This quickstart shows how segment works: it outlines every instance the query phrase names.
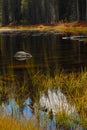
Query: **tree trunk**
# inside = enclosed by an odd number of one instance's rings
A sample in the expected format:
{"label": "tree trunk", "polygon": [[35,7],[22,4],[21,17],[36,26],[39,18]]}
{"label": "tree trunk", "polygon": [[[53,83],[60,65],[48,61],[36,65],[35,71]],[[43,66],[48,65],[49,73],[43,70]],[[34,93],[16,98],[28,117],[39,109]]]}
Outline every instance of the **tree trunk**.
{"label": "tree trunk", "polygon": [[10,12],[11,22],[14,24],[16,24],[20,22],[21,16],[21,0],[10,0]]}
{"label": "tree trunk", "polygon": [[87,0],[86,1],[86,17],[85,15],[86,18],[86,22],[87,20]]}
{"label": "tree trunk", "polygon": [[9,23],[9,19],[8,6],[8,0],[1,0],[1,21],[2,25],[7,25]]}
{"label": "tree trunk", "polygon": [[79,6],[79,0],[77,0],[77,20],[80,21],[80,17]]}

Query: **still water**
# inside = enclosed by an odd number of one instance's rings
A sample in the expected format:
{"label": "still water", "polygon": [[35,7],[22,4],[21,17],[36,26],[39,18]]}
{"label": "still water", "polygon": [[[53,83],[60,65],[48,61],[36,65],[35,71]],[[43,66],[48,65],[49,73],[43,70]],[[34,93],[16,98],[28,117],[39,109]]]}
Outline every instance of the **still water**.
{"label": "still water", "polygon": [[[22,114],[26,120],[30,118],[32,115],[35,116],[35,109],[40,109],[40,108],[36,102],[34,102],[35,97],[35,93],[33,88],[29,87],[33,85],[30,79],[31,77],[31,73],[41,71],[45,74],[48,70],[51,74],[53,74],[55,70],[65,70],[66,72],[79,71],[87,67],[87,40],[86,35],[85,33],[85,38],[80,40],[77,39],[73,40],[68,37],[72,36],[72,34],[68,33],[55,33],[51,32],[49,33],[45,32],[43,33],[29,32],[28,34],[24,33],[0,34],[0,83],[3,87],[3,88],[8,87],[10,88],[10,92],[5,92],[1,90],[0,95],[0,110],[2,114],[9,114],[13,116],[14,117],[16,116],[21,119]],[[70,113],[69,114],[73,113],[76,115],[75,119],[79,121],[79,116],[75,108],[75,107],[70,106],[67,102],[65,95],[64,96],[60,89],[55,91],[53,90],[48,90],[48,98],[47,96],[43,94],[40,98],[40,102],[38,103],[42,104],[42,107],[45,107],[51,111],[55,113],[56,111],[56,106],[58,110],[59,104],[59,100],[64,106],[64,102],[65,104],[64,109],[71,109]],[[48,130],[55,130],[56,128],[55,114],[53,114],[53,115],[48,122],[46,128]],[[31,55],[31,58],[27,58],[25,57],[24,56],[22,60],[16,58],[15,55],[21,51]],[[42,115],[43,119],[41,119],[40,125],[42,125],[46,117],[47,116],[43,110],[39,110],[40,117],[40,119]],[[23,84],[27,86],[27,90],[24,90],[23,93],[19,94],[20,90],[20,88]],[[75,126],[71,127],[72,130],[76,128],[83,130],[81,126],[77,126],[73,124]],[[14,82],[14,77],[18,80]],[[34,108],[32,108],[32,101],[33,103]],[[58,128],[59,130],[64,129],[62,128]],[[14,93],[16,93],[16,96],[14,96]]]}
{"label": "still water", "polygon": [[[1,68],[5,67],[6,69],[10,68],[8,69],[15,68],[13,69],[26,68],[46,69],[50,68],[52,72],[55,68],[59,68],[72,71],[84,66],[87,66],[87,57],[86,59],[87,53],[87,38],[84,39],[86,40],[79,42],[81,41],[68,39],[64,39],[63,40],[64,36],[69,36],[72,34],[64,34],[58,33],[60,34],[50,33],[52,34],[44,33],[44,34],[40,36],[36,34],[32,34],[32,32],[30,36],[30,34],[20,35],[21,34],[15,35],[10,35],[12,34],[6,35],[4,34],[0,36],[0,59],[1,63],[0,64],[0,68]],[[17,61],[14,57],[15,53],[19,51],[24,51],[31,54],[32,55],[32,59],[25,61],[21,62]]]}

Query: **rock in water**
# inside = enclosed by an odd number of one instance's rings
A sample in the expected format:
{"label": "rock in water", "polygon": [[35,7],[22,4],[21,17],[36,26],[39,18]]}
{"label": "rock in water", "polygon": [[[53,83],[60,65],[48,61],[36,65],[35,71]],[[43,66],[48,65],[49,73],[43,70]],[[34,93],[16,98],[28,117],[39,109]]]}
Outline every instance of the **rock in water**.
{"label": "rock in water", "polygon": [[27,53],[23,51],[20,51],[16,52],[17,53],[13,56],[17,59],[16,60],[22,61],[25,60],[32,58],[32,55],[29,53]]}

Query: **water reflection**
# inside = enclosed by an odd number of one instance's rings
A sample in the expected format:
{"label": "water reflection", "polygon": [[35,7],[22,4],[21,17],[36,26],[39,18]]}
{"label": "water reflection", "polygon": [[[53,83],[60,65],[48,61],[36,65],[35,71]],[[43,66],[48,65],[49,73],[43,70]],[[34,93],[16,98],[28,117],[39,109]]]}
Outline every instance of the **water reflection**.
{"label": "water reflection", "polygon": [[63,40],[67,40],[68,39],[77,41],[82,42],[86,41],[84,40],[87,39],[87,35],[79,35],[77,36],[72,36],[66,37],[62,37]]}
{"label": "water reflection", "polygon": [[40,98],[40,103],[42,107],[46,107],[49,111],[52,111],[53,115],[54,115],[59,112],[66,111],[66,112],[69,116],[70,114],[76,112],[75,107],[76,106],[71,106],[69,105],[65,96],[60,90],[60,89],[56,90],[48,90],[48,92],[47,96],[43,93],[41,97]]}
{"label": "water reflection", "polygon": [[[71,130],[71,128],[74,129],[73,125],[71,124],[76,123],[71,120],[76,120],[76,122],[79,121],[79,116],[77,112],[76,113],[76,109],[74,105],[72,106],[68,103],[66,98],[64,94],[60,91],[60,88],[57,89],[59,90],[51,90],[49,89],[47,94],[47,96],[44,92],[40,98],[40,103],[41,107],[45,108],[46,107],[48,109],[49,113],[49,118],[51,115],[50,121],[51,119],[51,125],[52,125],[53,121],[57,126],[56,122],[57,123],[56,119],[55,121],[55,115],[57,115],[59,113],[64,113],[62,112],[66,113],[67,117],[72,119],[68,122],[68,124],[70,128]],[[77,124],[74,124],[74,126],[78,128]],[[67,125],[67,120],[66,123]],[[70,125],[69,123],[70,121]],[[51,126],[49,126],[51,127],[53,126]],[[57,127],[59,127],[58,125]],[[63,115],[64,117],[64,114]]]}
{"label": "water reflection", "polygon": [[[67,35],[65,34],[60,34],[58,35],[51,34],[47,35],[35,36],[29,35],[31,36],[27,35],[1,35],[0,38],[0,56],[1,64],[0,66],[5,70],[6,70],[13,67],[15,69],[20,68],[20,66],[28,68],[39,68],[37,69],[43,68],[47,68],[53,69],[58,68],[62,68],[66,70],[77,70],[77,68],[81,68],[83,66],[87,66],[87,60],[86,56],[87,52],[87,43],[86,45],[84,41],[80,46],[78,40],[74,41],[73,41],[69,39],[64,40],[61,38]],[[26,61],[21,62],[21,63],[15,60],[14,56],[16,52],[20,51],[21,50],[28,52],[33,55],[33,58]],[[79,45],[80,47],[80,52],[78,52],[79,50]],[[79,54],[81,55],[78,55]]]}
{"label": "water reflection", "polygon": [[[38,97],[40,101],[41,102],[36,102],[35,100],[37,96],[37,92],[40,91],[37,87],[39,86],[33,86],[33,81],[31,80],[32,76],[36,71],[36,73],[41,70],[43,73],[48,72],[52,75],[56,69],[65,69],[65,71],[79,71],[83,66],[87,66],[87,43],[86,45],[84,41],[81,45],[77,40],[74,41],[70,39],[66,39],[66,40],[62,39],[63,36],[67,36],[69,34],[59,34],[55,35],[51,32],[48,36],[48,33],[43,34],[45,35],[40,34],[36,35],[18,35],[1,35],[0,38],[0,62],[1,60],[0,67],[0,84],[4,89],[0,91],[0,102],[1,106],[0,109],[1,113],[5,114],[9,114],[13,116],[14,117],[16,116],[21,119],[23,117],[26,119],[30,118],[32,115],[35,120],[40,120],[40,128],[44,125],[47,130],[64,129],[57,121],[55,117],[55,113],[61,112],[62,110],[66,111],[66,112],[70,119],[69,122],[69,129],[74,130],[77,128],[80,130],[82,130],[82,127],[78,124],[71,122],[71,117],[75,119],[75,121],[76,121],[80,120],[79,115],[77,112],[75,107],[70,105],[67,100],[65,96],[60,90],[61,89],[55,90],[48,90],[47,95],[44,94],[46,93],[41,92],[41,98],[39,94]],[[28,59],[21,61],[21,62],[15,59],[14,56],[16,52],[21,51],[19,50],[23,50],[24,52],[28,52],[34,56],[30,59]]]}
{"label": "water reflection", "polygon": [[31,99],[29,98],[27,99],[26,99],[24,103],[25,105],[24,109],[23,110],[24,115],[27,120],[31,117],[32,117],[33,111],[32,113],[33,110],[29,107],[31,104]]}
{"label": "water reflection", "polygon": [[[56,130],[56,129],[60,130],[64,129],[64,124],[62,124],[62,123],[66,123],[66,127],[70,130],[74,130],[76,129],[83,130],[80,124],[79,123],[80,119],[79,115],[76,111],[76,110],[75,106],[71,106],[67,101],[65,95],[61,92],[59,88],[57,89],[59,90],[48,90],[48,94],[46,95],[42,92],[40,99],[40,105],[39,102],[34,102],[31,109],[31,106],[32,102],[30,98],[27,98],[23,103],[23,107],[20,107],[14,98],[9,99],[8,102],[9,103],[2,103],[1,107],[0,108],[0,112],[4,114],[12,116],[23,120],[27,120],[31,117],[33,117],[34,121],[34,122],[38,122],[36,121],[39,120],[39,128],[45,127],[45,130]],[[65,112],[66,110],[67,117],[64,122],[61,122],[62,126],[61,124],[60,126],[59,117],[56,116],[59,112],[60,116],[62,112],[64,117],[64,115],[63,111]],[[68,125],[67,123],[68,121]],[[55,114],[56,112],[56,115]]]}
{"label": "water reflection", "polygon": [[24,106],[22,109],[19,105],[19,103],[18,105],[14,98],[11,99],[10,100],[9,98],[8,103],[2,103],[0,108],[0,112],[3,114],[18,118],[19,120],[20,118],[20,120],[24,118],[26,120],[28,120],[32,115],[32,110],[29,106],[31,102],[30,98],[26,99],[24,103],[23,102]]}

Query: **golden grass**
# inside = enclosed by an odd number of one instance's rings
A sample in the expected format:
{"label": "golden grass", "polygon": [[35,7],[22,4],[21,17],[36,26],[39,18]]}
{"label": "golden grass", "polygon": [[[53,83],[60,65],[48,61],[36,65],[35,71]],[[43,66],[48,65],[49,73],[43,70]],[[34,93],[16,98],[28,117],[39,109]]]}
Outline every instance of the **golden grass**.
{"label": "golden grass", "polygon": [[[55,76],[50,76],[49,74],[45,75],[38,73],[33,79],[33,85],[37,87],[37,88],[35,88],[38,93],[39,92],[43,90],[44,92],[48,90],[49,88],[51,89],[55,88],[56,90],[59,86],[61,90],[64,94],[65,94],[69,103],[73,105],[73,103],[76,107],[76,109],[79,114],[82,121],[83,123],[83,119],[85,123],[87,119],[87,72],[85,71],[86,72],[77,73],[71,72],[73,73],[68,73],[68,74],[64,72],[57,72],[53,75]],[[38,88],[38,91],[37,90]]]}
{"label": "golden grass", "polygon": [[38,127],[35,126],[33,121],[34,120],[30,119],[26,122],[20,121],[16,119],[12,118],[8,116],[4,116],[0,117],[0,130],[38,130]]}
{"label": "golden grass", "polygon": [[68,23],[60,22],[52,25],[50,24],[45,24],[47,25],[43,24],[41,24],[37,25],[39,24],[35,25],[26,25],[22,26],[24,25],[14,26],[9,26],[9,25],[4,27],[0,27],[0,30],[12,29],[23,30],[31,30],[46,31],[51,31],[66,32],[78,33],[81,32],[87,32],[87,23],[79,23],[76,21],[77,22]]}
{"label": "golden grass", "polygon": [[[31,78],[30,76],[32,83],[32,87],[30,83],[30,90],[28,90],[27,86],[25,85],[28,79],[29,78],[25,78],[22,86],[18,86],[14,88],[14,86],[13,85],[12,89],[5,86],[4,88],[1,81],[0,82],[0,92],[8,94],[13,91],[13,88],[17,90],[14,90],[16,97],[18,96],[18,98],[21,97],[20,95],[22,94],[22,97],[24,101],[25,93],[28,91],[30,91],[32,92],[31,95],[32,96],[34,100],[38,101],[40,96],[40,92],[44,91],[46,93],[49,88],[52,89],[58,89],[56,88],[60,87],[61,91],[65,94],[70,105],[75,105],[75,106],[80,118],[80,124],[85,127],[87,127],[87,72],[86,70],[78,73],[73,72],[71,73],[67,73],[63,71],[57,71],[52,75],[49,74],[51,73],[42,74],[44,73],[40,72],[34,73],[36,72],[31,72]],[[2,117],[4,118],[0,118],[0,128],[3,128],[3,123],[1,122],[4,122],[4,126],[5,128],[8,123],[11,123],[10,125],[13,129],[10,130],[14,130],[15,126],[18,125],[18,129],[16,130],[24,130],[25,128],[29,130],[37,130],[32,121],[33,120],[30,120],[28,121],[33,123],[31,123],[21,124],[21,122],[11,118],[7,117]],[[62,120],[60,114],[60,120],[64,121],[64,119]],[[9,126],[8,125],[8,129],[5,130],[9,130]],[[15,124],[14,124],[12,122],[16,121],[15,122]],[[17,82],[18,82],[18,80],[14,80]],[[12,123],[14,125],[13,126],[11,126]],[[28,124],[31,124],[31,126],[29,125],[28,127]],[[0,130],[4,130],[5,129],[0,129]],[[21,125],[23,126],[21,129]],[[66,115],[65,118],[67,118]],[[5,122],[3,121],[4,119],[5,121]],[[16,85],[18,85],[17,83]]]}

